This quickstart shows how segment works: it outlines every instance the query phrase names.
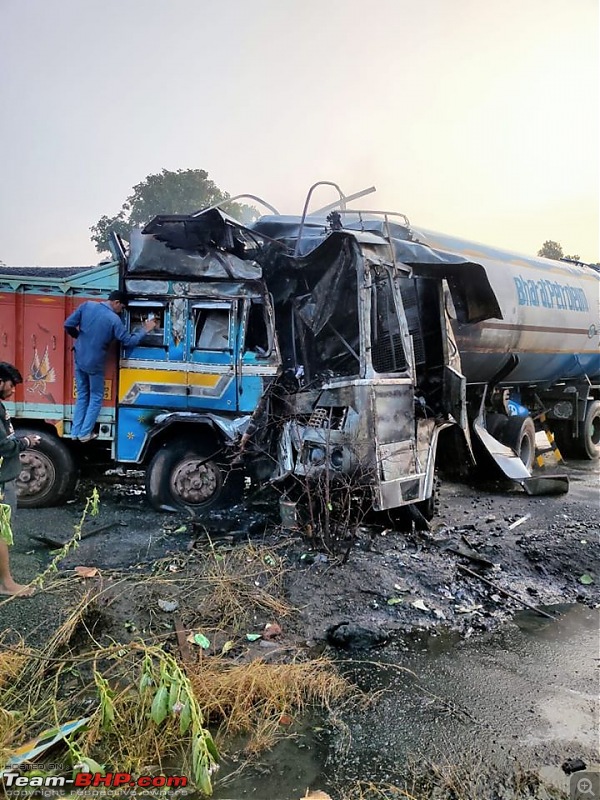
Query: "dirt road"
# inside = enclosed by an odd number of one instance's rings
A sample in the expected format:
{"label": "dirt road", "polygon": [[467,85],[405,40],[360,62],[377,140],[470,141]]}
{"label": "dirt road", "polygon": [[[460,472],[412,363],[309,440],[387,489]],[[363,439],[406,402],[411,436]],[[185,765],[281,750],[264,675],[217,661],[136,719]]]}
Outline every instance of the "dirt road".
{"label": "dirt road", "polygon": [[[388,520],[359,527],[350,549],[343,543],[338,556],[313,550],[299,535],[283,531],[277,524],[277,507],[263,502],[244,509],[237,507],[206,524],[213,544],[248,540],[275,547],[285,560],[285,597],[298,611],[286,626],[290,636],[313,643],[325,639],[336,626],[342,626],[332,636],[338,645],[353,647],[381,642],[393,631],[442,625],[469,635],[474,631],[495,628],[527,603],[536,606],[576,602],[591,605],[600,602],[598,566],[600,562],[599,487],[596,463],[572,462],[560,471],[569,474],[571,487],[567,495],[533,498],[514,488],[442,483],[440,513],[428,531],[397,531]],[[107,581],[115,570],[121,578],[152,574],[157,559],[173,559],[177,578],[189,577],[184,563],[193,546],[202,548],[207,541],[205,528],[192,525],[189,519],[152,512],[135,483],[118,483],[114,477],[100,487],[100,515],[85,522],[84,531],[99,531],[84,538],[77,549],[59,564],[59,575],[72,576],[76,566],[96,567]],[[67,541],[81,517],[85,497],[91,486],[80,486],[79,499],[60,508],[19,511],[12,561],[17,580],[32,580],[46,568],[54,553],[44,537]],[[64,615],[76,594],[91,586],[84,578],[72,578],[65,595],[60,587],[38,593],[33,599],[0,604],[1,628],[14,628],[37,646]],[[479,574],[495,586],[469,574],[466,570]],[[504,594],[501,589],[523,600],[524,604]]]}

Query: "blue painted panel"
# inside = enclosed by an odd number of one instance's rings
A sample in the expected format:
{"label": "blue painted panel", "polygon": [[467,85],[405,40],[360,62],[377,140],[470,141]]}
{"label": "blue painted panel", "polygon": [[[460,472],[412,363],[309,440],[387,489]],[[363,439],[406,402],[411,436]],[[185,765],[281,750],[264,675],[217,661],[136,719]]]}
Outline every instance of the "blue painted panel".
{"label": "blue painted panel", "polygon": [[148,431],[152,424],[156,414],[155,410],[140,408],[126,408],[120,407],[118,414],[116,457],[118,461],[137,463],[140,459],[140,455],[146,439]]}
{"label": "blue painted panel", "polygon": [[185,410],[187,407],[188,396],[183,392],[180,394],[166,393],[161,393],[157,391],[150,392],[140,392],[137,396],[134,405],[121,405],[119,409],[142,409],[146,407],[154,409],[177,410]]}
{"label": "blue painted panel", "polygon": [[240,385],[240,390],[238,400],[238,410],[250,413],[254,411],[264,391],[265,379],[260,376],[244,375],[242,372],[242,379]]}
{"label": "blue painted panel", "polygon": [[[596,354],[533,353],[514,352],[519,360],[518,366],[503,380],[502,384],[554,382],[561,380],[575,379],[586,373],[590,377],[597,376],[600,372],[600,356]],[[461,360],[463,371],[470,383],[490,381],[501,365],[500,361],[503,354],[494,354],[493,360],[488,353],[474,353],[461,350]],[[507,353],[503,355],[505,362],[511,354]]]}

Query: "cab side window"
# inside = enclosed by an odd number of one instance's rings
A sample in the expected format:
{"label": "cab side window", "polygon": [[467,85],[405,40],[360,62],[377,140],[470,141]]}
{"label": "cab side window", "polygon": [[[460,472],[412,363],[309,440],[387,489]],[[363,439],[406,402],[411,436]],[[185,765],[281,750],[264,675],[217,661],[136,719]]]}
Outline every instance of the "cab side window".
{"label": "cab side window", "polygon": [[147,333],[135,349],[140,348],[163,348],[165,345],[165,330],[166,308],[164,303],[153,301],[131,301],[128,306],[129,328],[130,332],[138,332],[145,322],[150,319],[155,319],[158,325],[149,333]]}
{"label": "cab side window", "polygon": [[193,329],[193,349],[225,352],[231,350],[230,322],[231,308],[229,304],[194,304],[192,309]]}
{"label": "cab side window", "polygon": [[249,304],[245,335],[244,352],[252,352],[259,356],[268,354],[269,350],[269,339],[264,305],[262,301],[258,299],[252,299]]}

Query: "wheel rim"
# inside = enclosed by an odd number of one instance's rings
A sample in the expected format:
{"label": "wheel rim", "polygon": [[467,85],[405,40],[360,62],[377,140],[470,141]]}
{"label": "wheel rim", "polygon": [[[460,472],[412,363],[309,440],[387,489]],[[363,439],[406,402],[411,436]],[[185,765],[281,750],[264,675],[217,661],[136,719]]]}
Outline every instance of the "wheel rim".
{"label": "wheel rim", "polygon": [[522,439],[519,451],[519,455],[523,463],[528,467],[532,461],[533,455],[533,451],[532,444],[528,436],[524,436]]}
{"label": "wheel rim", "polygon": [[52,460],[38,450],[27,450],[20,456],[21,462],[21,471],[17,479],[17,489],[19,498],[28,498],[44,496],[50,491],[56,480],[56,472]]}
{"label": "wheel rim", "polygon": [[214,461],[204,459],[199,456],[190,456],[181,461],[172,472],[170,484],[173,495],[187,505],[201,505],[211,500],[221,487],[221,476],[219,467]]}

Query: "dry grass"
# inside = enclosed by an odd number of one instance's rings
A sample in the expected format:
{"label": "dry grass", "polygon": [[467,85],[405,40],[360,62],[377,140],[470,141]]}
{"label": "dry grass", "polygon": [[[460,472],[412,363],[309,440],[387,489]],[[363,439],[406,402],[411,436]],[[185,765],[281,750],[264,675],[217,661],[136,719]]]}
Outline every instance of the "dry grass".
{"label": "dry grass", "polygon": [[[0,650],[0,690],[6,686],[14,684],[16,679],[21,673],[29,658],[31,652],[21,640],[10,649]],[[4,641],[0,641],[0,648],[4,646]]]}
{"label": "dry grass", "polygon": [[256,752],[272,745],[277,738],[283,735],[293,718],[305,712],[309,706],[330,708],[331,704],[350,694],[352,687],[336,671],[327,659],[322,658],[301,663],[271,664],[258,660],[242,665],[227,665],[220,659],[206,660],[189,676],[197,699],[206,719],[219,724],[219,740],[240,734],[248,734],[246,751]]}
{"label": "dry grass", "polygon": [[246,625],[248,621],[258,614],[270,617],[284,617],[293,610],[282,598],[284,573],[281,558],[273,550],[251,544],[246,544],[224,552],[212,550],[206,557],[201,569],[202,613],[208,625],[216,625],[236,632]]}
{"label": "dry grass", "polygon": [[[165,617],[156,612],[158,596],[172,594],[180,599],[180,614],[205,630],[220,631],[226,638],[246,642],[238,633],[254,629],[257,619],[277,620],[294,611],[283,600],[283,561],[273,550],[248,544],[231,550],[194,553],[177,565],[180,572],[169,572],[168,567],[143,580],[126,578],[101,584],[82,594],[41,651],[27,651],[21,646],[0,642],[0,764],[13,742],[24,742],[44,729],[73,718],[90,716],[88,727],[72,736],[68,752],[63,752],[65,769],[82,758],[92,758],[106,766],[138,774],[164,771],[170,763],[186,774],[191,774],[193,736],[190,729],[182,730],[178,703],[169,700],[169,714],[159,723],[152,721],[152,703],[163,680],[170,687],[175,673],[181,685],[187,682],[198,720],[218,731],[219,747],[223,753],[230,747],[239,748],[240,735],[249,754],[271,746],[276,739],[294,733],[293,721],[310,707],[328,707],[352,691],[328,660],[292,660],[293,648],[284,650],[291,663],[268,663],[260,659],[245,663],[234,662],[232,655],[209,655],[198,650],[199,662],[183,666],[175,660],[178,649],[172,627],[165,635]],[[140,612],[141,626],[148,622],[142,638],[125,641],[108,637],[103,631],[118,632],[125,610]],[[140,689],[141,675],[151,669],[150,689]],[[101,616],[103,621],[95,635],[89,626]],[[236,658],[249,657],[236,647]],[[110,706],[112,718],[107,725],[106,709]]]}

